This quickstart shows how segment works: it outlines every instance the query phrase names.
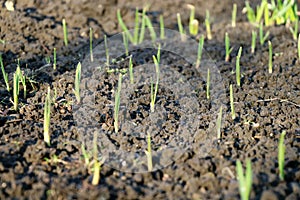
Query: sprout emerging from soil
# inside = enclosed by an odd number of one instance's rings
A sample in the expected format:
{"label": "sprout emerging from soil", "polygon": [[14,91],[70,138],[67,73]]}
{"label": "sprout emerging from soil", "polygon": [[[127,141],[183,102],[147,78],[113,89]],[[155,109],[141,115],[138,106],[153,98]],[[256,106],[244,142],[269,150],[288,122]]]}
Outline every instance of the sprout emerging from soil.
{"label": "sprout emerging from soil", "polygon": [[236,81],[238,86],[242,85],[240,83],[241,76],[240,71],[240,60],[242,52],[242,47],[240,47],[238,53],[237,57],[236,58]]}
{"label": "sprout emerging from soil", "polygon": [[267,31],[265,35],[263,32],[263,25],[264,24],[260,23],[259,30],[259,34],[260,44],[263,45],[268,37],[269,35],[269,31]]}
{"label": "sprout emerging from soil", "polygon": [[8,75],[5,71],[3,62],[1,53],[0,56],[0,64],[2,73],[6,86],[7,91],[10,92],[10,88],[8,79]]}
{"label": "sprout emerging from soil", "polygon": [[278,148],[278,162],[279,174],[280,180],[284,180],[284,161],[285,151],[284,138],[286,134],[286,131],[283,131],[280,136],[280,138]]}
{"label": "sprout emerging from soil", "polygon": [[[299,20],[297,16],[296,19],[296,20],[294,24],[296,24],[294,26],[294,30],[291,26],[290,29],[290,30],[292,34],[294,40],[297,41],[298,31],[298,26]],[[297,4],[295,4],[295,13],[297,13]]]}
{"label": "sprout emerging from soil", "polygon": [[65,19],[63,19],[62,22],[63,28],[64,42],[65,46],[68,46],[68,34],[67,27]]}
{"label": "sprout emerging from soil", "polygon": [[44,140],[49,147],[50,145],[50,116],[51,104],[50,91],[50,87],[48,87],[48,92],[45,99],[44,110]]}
{"label": "sprout emerging from soil", "polygon": [[196,64],[196,68],[199,68],[200,67],[202,55],[204,43],[204,35],[201,35],[200,40],[199,38],[198,48],[197,57]]}
{"label": "sprout emerging from soil", "polygon": [[251,164],[250,160],[247,159],[246,164],[246,172],[244,176],[244,174],[242,165],[240,161],[238,159],[236,163],[236,168],[237,176],[239,183],[239,187],[240,195],[242,200],[247,200],[249,199],[252,185],[252,173]]}
{"label": "sprout emerging from soil", "polygon": [[159,65],[160,57],[160,49],[159,47],[157,56],[156,58],[153,54],[153,60],[155,65],[156,73],[156,79],[155,88],[153,88],[153,82],[151,77],[151,88],[150,86],[151,92],[151,97],[150,108],[151,112],[154,112],[155,107],[155,103],[158,90],[159,79],[160,73]]}
{"label": "sprout emerging from soil", "polygon": [[124,32],[122,33],[124,48],[125,46],[125,55],[128,56],[129,55],[128,44],[128,39],[125,33]]}
{"label": "sprout emerging from soil", "polygon": [[225,55],[226,53],[225,57],[225,61],[228,62],[230,58],[230,53],[232,52],[233,48],[230,48],[230,39],[227,32],[225,34]]}
{"label": "sprout emerging from soil", "polygon": [[211,29],[210,22],[210,17],[209,12],[207,9],[206,12],[205,25],[206,27],[207,39],[210,40],[212,39]]}
{"label": "sprout emerging from soil", "polygon": [[94,168],[94,172],[92,181],[92,185],[98,185],[100,180],[101,163],[101,162],[98,161],[98,156],[97,139],[97,132],[94,132],[93,139],[93,154]]}
{"label": "sprout emerging from soil", "polygon": [[198,20],[195,19],[195,7],[193,5],[189,4],[186,6],[191,10],[190,14],[189,25],[189,31],[192,36],[196,36],[198,33],[199,24]]}
{"label": "sprout emerging from soil", "polygon": [[19,87],[19,73],[16,71],[13,76],[13,97],[14,101],[13,102],[14,106],[14,110],[17,111],[18,107],[18,103]]}
{"label": "sprout emerging from soil", "polygon": [[206,95],[207,99],[210,99],[210,70],[208,67],[207,72],[207,78],[206,91]]}
{"label": "sprout emerging from soil", "polygon": [[236,118],[234,106],[234,102],[233,91],[233,87],[231,83],[230,86],[230,103],[231,109],[232,119],[234,120]]}
{"label": "sprout emerging from soil", "polygon": [[133,84],[134,82],[133,69],[132,56],[130,56],[129,61],[129,69],[130,83]]}
{"label": "sprout emerging from soil", "polygon": [[232,17],[232,27],[236,27],[236,20],[237,8],[237,4],[235,3],[233,4]]}
{"label": "sprout emerging from soil", "polygon": [[94,59],[93,56],[93,30],[90,26],[89,32],[90,40],[90,59],[92,63]]}
{"label": "sprout emerging from soil", "polygon": [[160,15],[160,39],[164,40],[163,39],[165,38],[164,23],[163,15]]}
{"label": "sprout emerging from soil", "polygon": [[110,59],[108,47],[107,41],[107,37],[108,36],[104,35],[104,43],[105,47],[106,61],[106,65],[109,66],[109,59]]}
{"label": "sprout emerging from soil", "polygon": [[183,34],[185,34],[181,20],[181,17],[179,13],[177,13],[177,22],[179,31],[181,36],[181,40],[184,41],[185,39],[185,35]]}
{"label": "sprout emerging from soil", "polygon": [[56,52],[56,48],[54,48],[53,51],[53,69],[56,70],[57,62]]}
{"label": "sprout emerging from soil", "polygon": [[115,99],[114,114],[114,127],[115,133],[118,133],[119,127],[118,119],[120,103],[120,98],[122,83],[122,75],[123,74],[119,73],[118,86],[117,91],[115,95]]}
{"label": "sprout emerging from soil", "polygon": [[80,95],[80,88],[81,72],[81,63],[79,62],[76,69],[75,80],[75,89],[73,90],[78,104],[79,103],[80,103],[81,100]]}
{"label": "sprout emerging from soil", "polygon": [[273,67],[271,66],[273,66],[272,62],[273,56],[272,45],[271,41],[268,41],[269,53],[269,60],[268,65],[269,69],[268,67],[269,71],[270,75],[273,71]]}
{"label": "sprout emerging from soil", "polygon": [[148,131],[147,138],[147,150],[145,150],[146,156],[147,156],[147,160],[148,170],[149,172],[153,170],[152,155],[151,140],[151,136],[149,132]]}
{"label": "sprout emerging from soil", "polygon": [[251,50],[252,55],[255,51],[256,45],[257,32],[256,31],[252,31],[252,35]]}

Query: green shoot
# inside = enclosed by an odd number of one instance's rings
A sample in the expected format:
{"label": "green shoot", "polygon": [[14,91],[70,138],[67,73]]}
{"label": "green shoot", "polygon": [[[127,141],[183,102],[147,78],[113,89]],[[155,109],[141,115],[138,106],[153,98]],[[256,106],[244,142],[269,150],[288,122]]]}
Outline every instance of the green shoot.
{"label": "green shoot", "polygon": [[1,53],[0,55],[0,62],[2,73],[6,86],[7,91],[8,91],[9,93],[10,89],[8,78],[8,75],[5,71],[3,62]]}
{"label": "green shoot", "polygon": [[250,160],[247,159],[246,164],[246,172],[244,176],[244,174],[242,165],[240,161],[238,159],[236,163],[236,168],[237,176],[239,183],[239,187],[240,195],[242,200],[247,200],[249,199],[252,185],[252,173],[251,164]]}
{"label": "green shoot", "polygon": [[93,154],[94,166],[94,170],[92,182],[92,185],[98,185],[100,180],[101,163],[98,160],[98,156],[97,139],[97,132],[94,132],[93,139]]}
{"label": "green shoot", "polygon": [[127,57],[129,53],[128,48],[128,40],[126,34],[123,32],[122,31],[123,42],[125,49],[125,53]]}
{"label": "green shoot", "polygon": [[210,22],[210,17],[209,12],[207,9],[206,12],[205,25],[206,27],[207,39],[210,40],[212,39],[211,29]]}
{"label": "green shoot", "polygon": [[160,73],[159,66],[158,57],[157,59],[154,55],[153,57],[153,59],[155,66],[156,70],[156,74],[157,78],[156,80],[155,89],[153,89],[153,85],[152,78],[151,79],[151,99],[150,108],[151,112],[154,112],[156,98],[158,90],[159,79]]}
{"label": "green shoot", "polygon": [[62,22],[63,27],[64,41],[65,46],[68,46],[68,34],[67,27],[65,19],[63,19]]}
{"label": "green shoot", "polygon": [[231,83],[230,86],[230,101],[231,111],[232,119],[234,120],[236,118],[234,106],[234,102],[233,91],[233,87]]}
{"label": "green shoot", "polygon": [[53,51],[53,69],[56,70],[57,62],[56,52],[56,48],[54,48]]}
{"label": "green shoot", "polygon": [[93,30],[90,26],[89,32],[90,40],[90,59],[92,63],[94,59],[93,56]]}
{"label": "green shoot", "polygon": [[158,45],[157,55],[156,56],[158,64],[160,64],[161,48],[161,44]]}
{"label": "green shoot", "polygon": [[135,15],[135,22],[134,33],[133,38],[134,44],[137,44],[138,40],[139,32],[138,34],[139,28],[139,17],[138,8],[136,8]]}
{"label": "green shoot", "polygon": [[143,8],[142,17],[142,22],[141,26],[140,30],[141,29],[140,33],[139,42],[138,40],[139,44],[143,42],[145,33],[146,19],[145,20],[146,12],[147,8],[148,10],[148,6],[147,6]]}
{"label": "green shoot", "polygon": [[222,118],[222,107],[221,105],[220,109],[217,119],[216,125],[217,129],[217,138],[220,139],[221,137],[221,132]]}
{"label": "green shoot", "polygon": [[252,55],[255,51],[256,45],[257,32],[256,31],[252,31],[252,35],[251,50]]}
{"label": "green shoot", "polygon": [[118,117],[119,119],[119,115],[120,99],[122,83],[122,75],[120,72],[118,82],[118,86],[117,91],[115,95],[115,99],[114,116],[114,127],[115,133],[118,133],[119,128]]}
{"label": "green shoot", "polygon": [[46,63],[49,64],[51,63],[51,59],[50,56],[46,56],[45,59]]}
{"label": "green shoot", "polygon": [[14,110],[17,111],[18,107],[18,103],[19,87],[19,72],[16,71],[13,76],[13,92],[14,106]]}
{"label": "green shoot", "polygon": [[155,41],[157,37],[156,34],[156,33],[153,27],[152,23],[150,19],[146,14],[144,17],[144,19],[148,28],[150,32],[150,34],[152,41]]}
{"label": "green shoot", "polygon": [[237,8],[237,4],[235,3],[233,4],[232,17],[232,27],[236,27],[236,20]]}
{"label": "green shoot", "polygon": [[82,153],[85,163],[86,166],[88,166],[90,162],[90,156],[86,151],[84,143],[81,144],[81,149]]}
{"label": "green shoot", "polygon": [[189,25],[189,31],[192,36],[196,36],[198,34],[199,24],[198,20],[196,19],[195,18],[195,7],[193,5],[189,4],[187,5],[190,10],[191,10],[190,14]]}
{"label": "green shoot", "polygon": [[238,86],[242,85],[240,83],[241,76],[240,71],[240,60],[242,52],[242,47],[240,47],[238,53],[237,57],[236,58],[236,81]]}
{"label": "green shoot", "polygon": [[104,43],[105,47],[106,59],[106,65],[109,66],[109,52],[107,42],[107,37],[108,36],[104,35]]}
{"label": "green shoot", "polygon": [[148,149],[146,150],[145,151],[147,158],[148,170],[149,172],[153,170],[152,157],[151,141],[151,137],[149,132],[148,131],[147,138],[147,143]]}
{"label": "green shoot", "polygon": [[268,41],[269,53],[269,61],[268,65],[269,69],[268,67],[269,71],[270,75],[271,74],[273,70],[272,67],[273,69],[272,65],[273,66],[272,62],[273,56],[272,49],[272,45],[271,41]]}
{"label": "green shoot", "polygon": [[131,42],[135,44],[136,40],[135,42],[134,39],[131,34],[130,34],[128,29],[124,22],[123,21],[120,13],[120,9],[118,9],[117,12],[117,18],[120,25],[122,29],[126,34],[128,38]]}
{"label": "green shoot", "polygon": [[225,54],[226,54],[225,56],[225,60],[227,63],[230,59],[230,53],[231,53],[233,49],[232,46],[230,49],[230,41],[227,31],[225,34]]}
{"label": "green shoot", "polygon": [[263,45],[268,37],[269,35],[269,31],[267,31],[265,35],[263,32],[263,25],[264,24],[260,23],[259,28],[259,34],[260,44]]}
{"label": "green shoot", "polygon": [[207,78],[206,91],[206,95],[207,99],[210,99],[210,70],[208,67],[207,72]]}
{"label": "green shoot", "polygon": [[[298,16],[295,16],[295,21],[294,30],[291,26],[290,28],[291,34],[292,32],[293,38],[296,42],[297,41],[298,31],[298,26],[299,20]],[[295,13],[297,13],[297,4],[296,2],[294,9],[295,9],[294,12]]]}
{"label": "green shoot", "polygon": [[197,57],[196,64],[196,68],[199,68],[201,63],[202,54],[204,43],[204,35],[201,35],[199,40],[198,47]]}
{"label": "green shoot", "polygon": [[284,138],[286,134],[286,131],[283,131],[280,136],[280,138],[278,148],[278,162],[279,174],[280,180],[284,181],[284,161],[285,151]]}
{"label": "green shoot", "polygon": [[129,63],[129,69],[130,83],[133,84],[134,82],[133,69],[132,56],[130,56]]}
{"label": "green shoot", "polygon": [[181,40],[184,41],[185,39],[184,33],[185,34],[181,20],[181,17],[179,13],[177,13],[177,22],[179,31],[181,36]]}
{"label": "green shoot", "polygon": [[26,81],[26,77],[24,76],[20,70],[19,71],[19,78],[22,84],[24,92],[23,95],[24,99],[26,99],[27,93]]}
{"label": "green shoot", "polygon": [[164,24],[163,15],[160,15],[160,39],[164,39],[165,37]]}
{"label": "green shoot", "polygon": [[73,90],[78,104],[79,103],[80,103],[81,100],[80,95],[80,88],[81,72],[81,63],[79,62],[76,68],[75,81],[75,89]]}
{"label": "green shoot", "polygon": [[298,58],[300,61],[300,35],[299,33],[298,38],[297,46],[298,52]]}
{"label": "green shoot", "polygon": [[48,87],[48,92],[45,99],[44,110],[44,140],[49,147],[50,145],[50,116],[51,104],[50,91],[50,87]]}

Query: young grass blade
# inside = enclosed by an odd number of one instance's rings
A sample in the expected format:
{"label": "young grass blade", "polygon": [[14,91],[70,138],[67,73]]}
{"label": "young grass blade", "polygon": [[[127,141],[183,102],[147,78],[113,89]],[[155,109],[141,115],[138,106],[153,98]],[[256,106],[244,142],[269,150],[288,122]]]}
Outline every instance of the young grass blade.
{"label": "young grass blade", "polygon": [[135,22],[134,33],[133,38],[134,44],[137,44],[138,43],[139,25],[139,15],[138,8],[136,8],[135,17]]}
{"label": "young grass blade", "polygon": [[19,77],[23,87],[23,96],[25,100],[27,95],[26,78],[20,70],[19,72]]}
{"label": "young grass blade", "polygon": [[233,4],[232,17],[232,27],[236,27],[236,20],[237,8],[237,4],[235,3]]}
{"label": "young grass blade", "polygon": [[273,56],[272,49],[272,45],[271,41],[268,41],[269,53],[269,64],[268,62],[269,71],[270,75],[273,71],[272,66],[273,66],[272,62]]}
{"label": "young grass blade", "polygon": [[16,71],[13,76],[13,92],[14,106],[14,110],[17,111],[18,107],[18,103],[19,87],[19,73]]}
{"label": "young grass blade", "polygon": [[125,53],[127,57],[129,55],[128,46],[128,40],[126,34],[123,32],[122,31],[123,42],[125,49]]}
{"label": "young grass blade", "polygon": [[217,130],[217,138],[220,139],[221,137],[221,132],[222,118],[222,107],[221,105],[217,120],[216,124]]}
{"label": "young grass blade", "polygon": [[260,44],[263,45],[268,37],[269,36],[269,32],[268,30],[264,36],[263,29],[263,25],[264,24],[260,23],[259,30],[259,34]]}
{"label": "young grass blade", "polygon": [[212,39],[211,29],[210,24],[210,19],[209,12],[207,9],[206,12],[205,25],[206,27],[207,39],[210,40]]}
{"label": "young grass blade", "polygon": [[152,158],[152,154],[151,141],[151,136],[149,132],[147,134],[147,150],[145,150],[146,156],[147,156],[147,160],[148,170],[149,172],[153,170]]}
{"label": "young grass blade", "polygon": [[48,92],[45,99],[44,110],[44,140],[49,147],[50,145],[50,116],[51,104],[50,91],[50,87],[48,87]]}
{"label": "young grass blade", "polygon": [[240,83],[241,76],[240,71],[240,60],[242,52],[242,47],[240,47],[238,53],[237,57],[236,58],[236,81],[238,86],[242,85]]}
{"label": "young grass blade", "polygon": [[195,19],[195,7],[193,5],[189,4],[187,5],[190,10],[191,10],[190,14],[189,23],[189,31],[192,36],[196,36],[198,33],[198,28],[199,24],[198,20]]}
{"label": "young grass blade", "polygon": [[236,118],[234,106],[234,102],[233,91],[233,87],[231,83],[230,86],[230,101],[231,111],[232,119],[234,120]]}
{"label": "young grass blade", "polygon": [[94,59],[93,56],[93,30],[90,26],[89,32],[90,40],[90,59],[92,63]]}
{"label": "young grass blade", "polygon": [[279,174],[280,180],[284,181],[284,163],[285,151],[284,138],[286,134],[286,131],[283,131],[280,136],[280,138],[278,148],[278,162]]}
{"label": "young grass blade", "polygon": [[63,27],[64,41],[65,46],[68,46],[68,34],[67,27],[65,19],[63,19],[62,22]]}
{"label": "young grass blade", "polygon": [[132,57],[132,56],[130,56],[129,63],[129,69],[130,83],[133,84],[134,84],[133,68]]}
{"label": "young grass blade", "polygon": [[294,26],[294,30],[291,26],[290,29],[290,30],[292,34],[294,40],[297,41],[298,31],[298,25],[299,21],[297,16],[296,18],[295,25]]}
{"label": "young grass blade", "polygon": [[118,133],[119,127],[118,118],[119,114],[120,100],[121,91],[122,83],[122,75],[123,74],[119,73],[118,86],[117,91],[115,95],[115,99],[114,116],[114,127],[115,133]]}
{"label": "young grass blade", "polygon": [[232,52],[233,48],[230,48],[230,41],[227,31],[225,34],[225,55],[226,53],[225,57],[225,61],[228,62],[230,59],[230,53]]}
{"label": "young grass blade", "polygon": [[252,35],[251,50],[252,55],[255,51],[256,44],[257,32],[256,31],[252,31]]}
{"label": "young grass blade", "polygon": [[80,88],[81,72],[81,63],[79,62],[76,68],[75,81],[75,86],[74,93],[78,104],[79,104],[81,100],[80,93]]}
{"label": "young grass blade", "polygon": [[[104,35],[104,43],[105,47],[106,59],[106,65],[109,66],[109,58],[110,60],[108,47],[107,41],[107,37],[108,36]],[[128,37],[128,34],[127,35]]]}
{"label": "young grass blade", "polygon": [[122,29],[126,34],[129,40],[134,44],[135,44],[134,42],[134,38],[132,36],[129,32],[128,28],[127,27],[123,21],[120,13],[120,9],[118,9],[117,12],[117,18],[120,25]]}
{"label": "young grass blade", "polygon": [[158,66],[160,64],[160,60],[161,50],[161,44],[158,45],[157,55],[156,55]]}
{"label": "young grass blade", "polygon": [[155,41],[157,37],[156,34],[156,33],[153,27],[152,23],[150,19],[146,14],[144,17],[144,18],[147,26],[150,32],[150,34],[152,41]]}
{"label": "young grass blade", "polygon": [[5,71],[3,62],[1,53],[0,56],[0,62],[2,74],[5,82],[7,91],[10,92],[10,88],[8,79],[8,75]]}
{"label": "young grass blade", "polygon": [[155,65],[156,71],[156,80],[155,89],[153,89],[153,83],[151,78],[151,99],[150,108],[151,112],[154,112],[156,98],[158,90],[159,78],[160,74],[159,65],[157,58],[154,56],[153,55],[153,60]]}
{"label": "young grass blade", "polygon": [[210,70],[208,67],[207,72],[207,78],[206,91],[206,95],[207,99],[210,99]]}
{"label": "young grass blade", "polygon": [[246,5],[245,9],[247,13],[247,17],[249,22],[251,23],[255,23],[256,19],[255,13],[254,11],[249,4],[249,1],[246,1],[245,4]]}
{"label": "young grass blade", "polygon": [[177,13],[177,22],[179,31],[181,36],[181,40],[184,41],[185,39],[184,33],[185,35],[183,28],[181,20],[181,17],[179,13]]}
{"label": "young grass blade", "polygon": [[300,60],[300,35],[299,33],[298,38],[297,46],[298,52],[298,60]]}
{"label": "young grass blade", "polygon": [[53,69],[56,70],[57,62],[56,52],[56,48],[54,48],[53,51]]}
{"label": "young grass blade", "polygon": [[239,183],[239,187],[240,195],[242,200],[248,200],[250,195],[252,184],[252,173],[251,164],[250,160],[247,160],[246,163],[246,173],[244,176],[243,168],[241,163],[238,159],[236,163],[236,168],[237,176]]}
{"label": "young grass blade", "polygon": [[163,15],[160,15],[160,39],[164,39],[165,37],[164,24]]}
{"label": "young grass blade", "polygon": [[98,156],[97,139],[97,132],[94,132],[93,137],[93,153],[94,169],[93,177],[92,181],[92,185],[98,185],[100,180],[100,176],[101,164],[98,160]]}
{"label": "young grass blade", "polygon": [[198,48],[197,57],[196,64],[196,68],[199,68],[200,67],[202,54],[204,43],[204,35],[201,35],[200,40],[199,38]]}
{"label": "young grass blade", "polygon": [[146,12],[147,8],[148,10],[148,6],[147,6],[143,8],[142,17],[141,29],[138,44],[139,42],[139,44],[143,42],[145,33],[146,19],[145,20]]}

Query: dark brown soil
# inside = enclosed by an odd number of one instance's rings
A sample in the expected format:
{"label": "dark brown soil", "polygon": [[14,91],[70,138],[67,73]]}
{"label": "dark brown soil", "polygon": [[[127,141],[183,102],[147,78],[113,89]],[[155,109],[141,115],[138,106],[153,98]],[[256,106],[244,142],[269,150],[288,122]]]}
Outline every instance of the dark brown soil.
{"label": "dark brown soil", "polygon": [[[258,41],[255,54],[250,53],[251,31],[256,29],[247,22],[246,16],[241,11],[244,5],[243,1],[196,1],[196,17],[200,22],[200,32],[205,34],[205,10],[209,10],[211,15],[213,40],[205,39],[203,61],[199,69],[195,68],[191,60],[198,53],[192,40],[183,43],[173,35],[162,47],[160,84],[154,113],[150,113],[150,77],[156,77],[151,55],[156,54],[156,48],[141,48],[131,51],[136,81],[130,85],[128,76],[124,75],[121,96],[119,133],[114,133],[113,124],[114,95],[117,85],[118,73],[107,73],[105,67],[95,73],[96,67],[103,62],[103,36],[108,34],[110,42],[120,30],[115,13],[119,7],[126,23],[133,28],[135,7],[142,8],[140,1],[86,1],[82,0],[50,1],[23,0],[15,2],[15,11],[9,12],[2,2],[0,12],[0,39],[5,41],[0,47],[5,69],[9,74],[10,85],[19,58],[22,71],[34,82],[28,84],[28,95],[24,99],[21,87],[19,111],[12,110],[12,92],[8,93],[2,75],[0,81],[0,199],[222,199],[240,199],[235,167],[238,158],[244,165],[247,158],[252,161],[253,179],[251,199],[300,199],[300,62],[297,56],[297,43],[286,26],[276,26],[267,28],[270,32],[269,38],[273,46],[273,74],[268,73],[268,44],[260,45]],[[189,12],[185,5],[194,1],[151,1],[148,14],[157,27],[159,14],[163,14],[166,27],[176,32],[176,12],[181,13],[183,24],[188,26]],[[102,167],[99,184],[95,187],[91,183],[93,172],[85,163],[82,148],[83,143],[90,152],[95,130],[98,138],[99,155],[106,159]],[[43,140],[43,106],[48,85],[56,95],[51,110],[51,147],[47,146]],[[279,135],[286,130],[285,180],[281,181],[279,177],[277,156]],[[73,93],[75,69],[78,62],[82,62],[82,104],[76,104]],[[146,132],[151,133],[154,171],[148,173],[145,152],[147,145]],[[241,61],[242,76],[241,87],[237,87],[235,79],[235,57],[241,45],[243,49]],[[93,27],[96,64],[89,63],[89,27]],[[230,62],[225,62],[224,34],[229,34],[233,50]],[[234,99],[237,119],[231,120],[229,97],[229,84],[234,85]],[[217,139],[215,122],[221,105],[223,109],[221,139]],[[64,47],[61,20],[66,19],[69,35],[69,47]],[[52,64],[47,64],[45,57],[52,56],[53,48],[57,48],[57,71],[52,70]],[[206,99],[206,78],[207,68],[211,68],[211,100]],[[231,12],[233,2],[238,4],[237,27],[231,28]],[[124,56],[125,61],[111,62],[110,68],[128,68],[128,57]],[[112,45],[110,52],[118,52],[121,47]]]}

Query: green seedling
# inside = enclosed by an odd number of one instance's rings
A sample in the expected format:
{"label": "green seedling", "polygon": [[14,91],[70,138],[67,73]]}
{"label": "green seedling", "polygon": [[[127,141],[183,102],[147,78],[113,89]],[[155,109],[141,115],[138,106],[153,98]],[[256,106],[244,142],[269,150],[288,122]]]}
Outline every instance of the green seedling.
{"label": "green seedling", "polygon": [[230,59],[230,53],[231,53],[233,49],[232,46],[230,49],[230,39],[227,32],[225,34],[225,55],[226,53],[225,57],[225,61],[228,62]]}
{"label": "green seedling", "polygon": [[272,62],[273,56],[272,45],[271,41],[268,41],[269,53],[269,60],[268,65],[269,69],[268,67],[269,71],[270,75],[273,71],[273,66]]}
{"label": "green seedling", "polygon": [[8,75],[5,71],[3,62],[1,53],[0,56],[0,62],[2,74],[5,82],[7,91],[10,92],[10,88],[9,84]]}
{"label": "green seedling", "polygon": [[19,73],[19,77],[23,87],[23,93],[24,91],[23,95],[24,99],[26,99],[27,93],[26,78],[21,71],[19,71],[20,75]]}
{"label": "green seedling", "polygon": [[98,156],[97,139],[97,132],[94,132],[93,141],[93,155],[94,167],[93,171],[94,170],[92,182],[92,185],[98,185],[100,180],[101,163],[100,161],[99,163]]}
{"label": "green seedling", "polygon": [[206,27],[207,39],[210,40],[212,39],[211,29],[210,22],[210,17],[209,12],[207,9],[206,12],[205,25]]}
{"label": "green seedling", "polygon": [[51,63],[51,59],[50,56],[46,56],[48,57],[45,57],[45,60],[48,65]]}
{"label": "green seedling", "polygon": [[86,167],[87,166],[89,166],[90,162],[90,157],[92,156],[88,155],[90,154],[86,152],[88,151],[86,151],[84,143],[82,143],[81,146],[82,155],[84,159]]}
{"label": "green seedling", "polygon": [[184,41],[185,39],[185,34],[181,20],[181,17],[179,13],[177,13],[177,22],[179,31],[181,36],[181,40]]}
{"label": "green seedling", "polygon": [[109,66],[109,59],[110,59],[108,47],[107,41],[107,37],[108,36],[104,35],[104,43],[105,47],[106,61],[106,65]]}
{"label": "green seedling", "polygon": [[234,120],[236,117],[234,106],[234,102],[233,91],[233,87],[231,83],[230,86],[230,103],[231,111],[232,119]]}
{"label": "green seedling", "polygon": [[145,21],[148,28],[149,29],[151,38],[153,42],[157,39],[155,38],[157,38],[156,33],[153,27],[152,23],[150,19],[147,15],[144,15],[143,18]]}
{"label": "green seedling", "polygon": [[246,10],[248,21],[253,24],[256,25],[261,21],[264,13],[264,9],[267,4],[266,0],[262,0],[261,5],[257,6],[257,12],[255,15],[255,11],[250,7],[252,6],[250,6],[248,1],[245,2],[246,7],[244,9],[245,12]]}
{"label": "green seedling", "polygon": [[133,68],[132,57],[132,56],[130,56],[129,61],[129,69],[130,83],[133,84],[134,84]]}
{"label": "green seedling", "polygon": [[[298,16],[295,16],[294,29],[291,27],[290,26],[290,30],[292,34],[294,40],[297,41],[298,31],[298,26],[299,20]],[[297,13],[298,9],[297,11],[297,4],[295,4],[294,9],[294,13]]]}
{"label": "green seedling", "polygon": [[128,44],[128,39],[125,33],[123,32],[122,31],[123,42],[125,49],[125,53],[127,57],[129,55]]}
{"label": "green seedling", "polygon": [[240,60],[242,52],[242,47],[240,47],[238,53],[237,57],[236,58],[236,81],[238,86],[242,85],[241,84],[240,81],[241,77],[240,68]]}
{"label": "green seedling", "polygon": [[249,199],[252,185],[252,173],[251,164],[250,160],[247,159],[246,164],[246,172],[244,176],[244,174],[242,165],[240,161],[238,159],[236,163],[236,168],[237,176],[239,183],[239,189],[240,195],[242,200],[247,200]]}
{"label": "green seedling", "polygon": [[156,58],[153,54],[153,59],[155,66],[156,70],[156,74],[157,80],[156,78],[155,88],[153,88],[153,82],[151,77],[151,99],[150,108],[151,112],[154,112],[155,107],[155,103],[158,90],[159,78],[160,74],[159,65],[158,58]]}
{"label": "green seedling", "polygon": [[160,39],[164,40],[163,39],[165,38],[164,23],[163,15],[160,15]]}
{"label": "green seedling", "polygon": [[280,180],[284,181],[284,165],[285,153],[285,149],[284,138],[286,134],[286,131],[283,131],[280,136],[280,138],[278,148],[278,162],[279,174]]}
{"label": "green seedling", "polygon": [[187,5],[190,10],[191,10],[190,14],[189,25],[189,31],[192,36],[196,36],[198,34],[199,24],[198,20],[196,19],[195,18],[195,7],[193,5],[189,4]]}
{"label": "green seedling", "polygon": [[197,57],[196,64],[196,68],[199,68],[200,67],[202,55],[204,43],[204,35],[201,35],[199,40],[198,47]]}
{"label": "green seedling", "polygon": [[122,75],[120,72],[118,82],[118,86],[117,91],[115,95],[115,99],[114,116],[114,127],[115,133],[118,133],[119,128],[119,124],[118,120],[119,116],[120,98],[121,93],[122,81]]}
{"label": "green seedling", "polygon": [[232,27],[236,27],[236,20],[237,8],[237,4],[235,3],[233,4],[232,17],[232,24],[231,22],[232,26]]}
{"label": "green seedling", "polygon": [[146,151],[145,149],[145,151],[147,157],[147,161],[148,169],[149,172],[153,170],[152,158],[152,154],[151,141],[151,136],[149,132],[148,131],[147,138],[147,145],[148,147]]}
{"label": "green seedling", "polygon": [[220,139],[221,137],[221,132],[222,118],[222,106],[221,106],[219,111],[216,124],[217,130],[217,138]]}
{"label": "green seedling", "polygon": [[257,32],[256,31],[252,31],[252,35],[251,50],[252,55],[255,51],[256,45]]}
{"label": "green seedling", "polygon": [[65,46],[68,46],[68,34],[67,27],[65,19],[63,19],[62,22],[63,27],[64,41]]}
{"label": "green seedling", "polygon": [[47,145],[50,146],[50,120],[51,104],[50,91],[50,87],[48,87],[48,92],[45,99],[44,110],[44,140]]}
{"label": "green seedling", "polygon": [[263,25],[264,24],[260,23],[259,28],[259,34],[260,44],[263,45],[268,37],[269,35],[269,31],[267,31],[265,35],[263,32]]}
{"label": "green seedling", "polygon": [[138,40],[139,44],[143,42],[145,33],[146,21],[145,17],[146,15],[146,11],[148,8],[148,6],[147,6],[143,8],[142,17],[142,21],[140,29],[139,42]]}
{"label": "green seedling", "polygon": [[207,78],[206,91],[206,95],[207,99],[210,99],[210,70],[208,67],[207,72]]}
{"label": "green seedling", "polygon": [[299,33],[298,38],[297,46],[298,54],[298,58],[300,61],[300,35]]}
{"label": "green seedling", "polygon": [[81,100],[80,93],[80,88],[81,72],[81,63],[79,62],[76,68],[75,79],[75,81],[74,86],[75,84],[75,89],[73,89],[78,105],[79,104]]}
{"label": "green seedling", "polygon": [[56,48],[54,48],[53,51],[53,69],[56,70],[57,62],[56,52]]}
{"label": "green seedling", "polygon": [[92,63],[94,59],[93,56],[93,30],[90,26],[89,32],[89,36],[90,40],[89,39],[90,43],[90,59]]}
{"label": "green seedling", "polygon": [[16,71],[13,76],[13,97],[14,101],[13,102],[14,106],[14,110],[17,111],[18,109],[18,103],[19,87],[19,73]]}

